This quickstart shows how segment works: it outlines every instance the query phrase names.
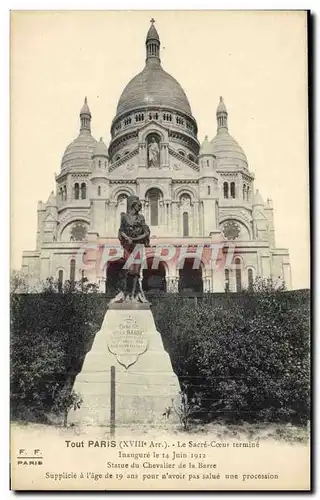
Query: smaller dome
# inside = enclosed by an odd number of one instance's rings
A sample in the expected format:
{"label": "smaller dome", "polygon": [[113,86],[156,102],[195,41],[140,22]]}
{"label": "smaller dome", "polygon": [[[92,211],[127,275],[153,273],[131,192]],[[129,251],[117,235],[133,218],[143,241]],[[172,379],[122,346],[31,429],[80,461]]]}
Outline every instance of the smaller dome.
{"label": "smaller dome", "polygon": [[72,141],[67,147],[64,153],[61,164],[61,168],[63,169],[66,163],[72,162],[72,166],[81,166],[89,168],[95,146],[97,145],[97,141],[92,137],[90,133],[80,133],[77,138]]}
{"label": "smaller dome", "polygon": [[206,135],[204,140],[200,147],[199,156],[204,155],[214,155],[214,149],[212,143],[208,140],[208,136]]}
{"label": "smaller dome", "polygon": [[211,142],[213,148],[213,152],[217,159],[222,159],[239,160],[247,165],[247,159],[245,154],[242,148],[237,142],[229,133],[227,129],[221,128]]}
{"label": "smaller dome", "polygon": [[103,139],[101,136],[99,142],[97,142],[95,147],[93,153],[92,157],[99,156],[109,157],[108,156],[108,151],[107,147],[103,141]]}
{"label": "smaller dome", "polygon": [[77,138],[72,141],[67,147],[64,153],[61,164],[62,170],[68,163],[71,166],[78,166],[86,168],[89,168],[93,152],[97,142],[91,135],[91,113],[87,102],[87,98],[86,96],[80,112],[80,132]]}
{"label": "smaller dome", "polygon": [[258,189],[257,189],[253,199],[253,206],[258,205],[260,205],[264,206],[265,204],[263,199]]}

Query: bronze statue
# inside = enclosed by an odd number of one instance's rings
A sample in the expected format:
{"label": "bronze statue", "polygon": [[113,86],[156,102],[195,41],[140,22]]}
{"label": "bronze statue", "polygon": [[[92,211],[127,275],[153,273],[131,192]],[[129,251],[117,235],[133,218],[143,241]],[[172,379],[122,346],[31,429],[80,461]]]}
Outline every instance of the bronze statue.
{"label": "bronze statue", "polygon": [[[119,239],[121,244],[124,249],[124,257],[126,262],[137,245],[149,246],[150,229],[146,223],[143,215],[139,213],[142,207],[141,203],[138,197],[133,195],[127,198],[127,213],[123,213],[121,216],[121,222],[118,234]],[[148,302],[144,295],[141,284],[140,279],[141,264],[134,263],[129,266],[126,272],[125,289],[119,293],[117,295],[110,303],[133,302]]]}

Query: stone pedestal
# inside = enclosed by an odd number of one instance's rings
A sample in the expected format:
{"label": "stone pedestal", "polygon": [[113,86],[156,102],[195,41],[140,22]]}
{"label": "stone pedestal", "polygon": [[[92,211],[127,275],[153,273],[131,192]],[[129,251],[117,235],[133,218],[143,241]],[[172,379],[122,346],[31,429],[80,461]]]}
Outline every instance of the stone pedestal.
{"label": "stone pedestal", "polygon": [[81,395],[83,402],[80,409],[75,411],[70,411],[68,420],[70,423],[109,426],[110,422],[111,372],[111,366],[115,366],[115,405],[116,425],[128,425],[136,423],[156,423],[164,420],[163,414],[168,406],[172,406],[172,398],[178,403],[180,387],[178,379],[173,371],[169,355],[164,349],[160,334],[156,329],[152,313],[148,304],[112,304],[107,311],[100,331],[97,333],[91,349],[86,356],[81,373],[76,378],[74,390]]}

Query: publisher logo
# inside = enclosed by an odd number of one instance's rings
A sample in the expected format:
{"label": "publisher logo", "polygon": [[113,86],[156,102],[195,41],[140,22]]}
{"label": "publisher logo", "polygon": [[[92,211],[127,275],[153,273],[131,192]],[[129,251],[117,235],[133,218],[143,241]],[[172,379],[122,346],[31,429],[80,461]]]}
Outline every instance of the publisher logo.
{"label": "publisher logo", "polygon": [[20,466],[36,466],[43,465],[43,454],[41,450],[37,448],[38,449],[30,449],[30,450],[22,448],[18,450],[17,455],[17,465]]}

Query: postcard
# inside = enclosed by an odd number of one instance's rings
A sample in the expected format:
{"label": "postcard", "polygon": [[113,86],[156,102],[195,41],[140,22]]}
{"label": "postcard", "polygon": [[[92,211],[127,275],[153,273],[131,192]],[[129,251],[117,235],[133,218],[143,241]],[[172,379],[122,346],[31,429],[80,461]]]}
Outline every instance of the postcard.
{"label": "postcard", "polygon": [[310,491],[310,345],[308,94],[308,11],[70,11],[11,11],[11,330],[10,334],[11,490],[86,491]]}

